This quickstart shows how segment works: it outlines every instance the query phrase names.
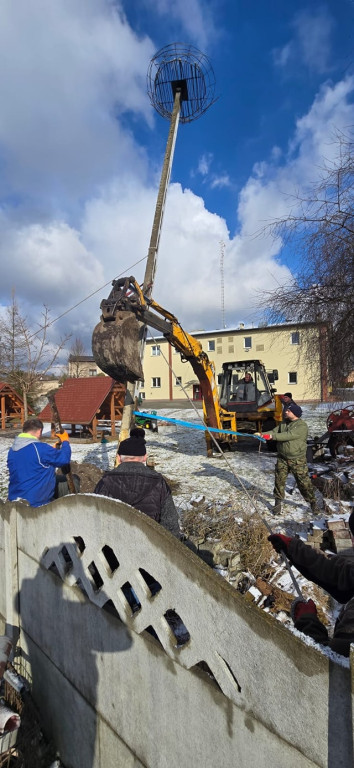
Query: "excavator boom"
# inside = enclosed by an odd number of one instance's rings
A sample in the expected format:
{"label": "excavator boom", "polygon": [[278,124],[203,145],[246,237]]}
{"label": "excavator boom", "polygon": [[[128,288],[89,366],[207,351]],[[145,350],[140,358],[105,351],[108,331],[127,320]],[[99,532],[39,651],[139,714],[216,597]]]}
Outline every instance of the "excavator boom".
{"label": "excavator boom", "polygon": [[[198,340],[183,330],[175,316],[144,294],[133,276],[115,280],[109,298],[101,302],[101,318],[93,333],[92,348],[96,363],[103,371],[118,381],[135,381],[143,379],[141,360],[141,351],[143,347],[146,327],[150,326],[159,331],[180,353],[184,359],[189,361],[200,383],[203,405],[205,424],[214,428],[236,430],[236,414],[220,407],[214,364],[209,359]],[[208,456],[213,452],[212,438],[206,433]],[[227,442],[237,442],[237,435],[226,437]],[[219,439],[225,442],[225,436]]]}

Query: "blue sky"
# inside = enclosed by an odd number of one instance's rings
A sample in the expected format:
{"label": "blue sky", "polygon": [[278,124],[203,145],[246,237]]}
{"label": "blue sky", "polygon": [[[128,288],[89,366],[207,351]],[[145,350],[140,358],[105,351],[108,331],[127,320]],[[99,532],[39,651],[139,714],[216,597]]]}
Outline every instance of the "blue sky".
{"label": "blue sky", "polygon": [[[3,63],[0,72],[2,115],[0,122],[0,203],[2,280],[0,287],[0,306],[9,303],[12,289],[32,322],[38,319],[42,303],[48,304],[54,318],[117,275],[135,273],[139,281],[143,279],[144,259],[147,252],[168,125],[151,107],[146,91],[146,75],[151,57],[162,47],[176,41],[192,44],[208,56],[215,72],[218,101],[198,120],[179,129],[159,255],[154,298],[176,314],[187,330],[221,327],[220,241],[225,243],[224,272],[225,324],[258,322],[257,292],[287,281],[296,269],[297,253],[263,231],[266,223],[286,214],[296,192],[305,194],[319,176],[325,158],[329,162],[335,157],[334,133],[354,125],[354,3],[348,0],[321,2],[287,0],[150,0],[3,0],[0,39]],[[68,330],[88,343],[107,288],[53,325],[53,338]]]}

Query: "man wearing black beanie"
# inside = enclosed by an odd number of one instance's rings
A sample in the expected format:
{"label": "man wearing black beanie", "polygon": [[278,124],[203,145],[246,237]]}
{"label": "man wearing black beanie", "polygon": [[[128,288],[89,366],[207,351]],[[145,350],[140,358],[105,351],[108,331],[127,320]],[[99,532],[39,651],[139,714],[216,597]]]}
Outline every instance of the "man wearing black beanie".
{"label": "man wearing black beanie", "polygon": [[161,474],[146,466],[147,455],[144,430],[137,427],[130,430],[130,437],[120,443],[118,450],[118,466],[105,473],[95,488],[95,493],[125,502],[144,513],[155,520],[174,535],[180,539],[180,531],[177,512],[172,497],[170,488]]}
{"label": "man wearing black beanie", "polygon": [[305,600],[298,598],[292,603],[292,616],[296,629],[311,637],[317,642],[329,647],[334,651],[348,657],[350,653],[350,644],[354,642],[354,511],[349,517],[349,528],[353,547],[342,551],[338,554],[328,558],[322,553],[305,544],[298,537],[291,537],[281,534],[272,534],[268,538],[277,552],[284,552],[291,562],[305,577],[324,589],[336,600],[343,605],[336,621],[332,638],[329,637],[327,629],[318,618],[316,606],[313,600]]}

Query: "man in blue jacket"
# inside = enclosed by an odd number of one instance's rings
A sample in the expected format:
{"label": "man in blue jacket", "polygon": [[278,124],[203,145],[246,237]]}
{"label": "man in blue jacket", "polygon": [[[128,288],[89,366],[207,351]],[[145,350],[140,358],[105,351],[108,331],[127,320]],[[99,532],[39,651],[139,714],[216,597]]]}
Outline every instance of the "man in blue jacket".
{"label": "man in blue jacket", "polygon": [[33,418],[26,421],[23,426],[23,432],[16,437],[12,447],[9,451],[7,462],[10,476],[8,495],[9,500],[26,499],[32,507],[36,507],[46,504],[53,500],[56,487],[56,479],[55,468],[64,466],[70,463],[71,451],[68,434],[64,432],[57,435],[61,443],[60,448],[55,448],[45,443],[40,442],[44,423],[39,419]]}

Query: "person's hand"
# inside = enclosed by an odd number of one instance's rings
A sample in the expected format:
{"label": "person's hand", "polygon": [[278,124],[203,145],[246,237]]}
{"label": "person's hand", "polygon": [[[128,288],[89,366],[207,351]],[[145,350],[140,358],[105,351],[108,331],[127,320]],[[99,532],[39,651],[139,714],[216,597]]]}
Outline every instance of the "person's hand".
{"label": "person's hand", "polygon": [[57,437],[60,442],[61,443],[67,441],[69,441],[69,436],[67,432],[65,431],[61,432],[63,433],[57,433],[56,432],[55,437]]}
{"label": "person's hand", "polygon": [[301,598],[296,598],[291,605],[291,615],[294,623],[303,617],[307,615],[317,616],[317,609],[315,604],[312,599],[307,600],[307,601]]}
{"label": "person's hand", "polygon": [[286,536],[282,534],[272,534],[268,537],[268,541],[270,541],[273,547],[278,553],[283,552],[287,554],[288,550],[288,546],[292,539],[291,537]]}
{"label": "person's hand", "polygon": [[263,439],[268,440],[272,439],[272,436],[270,434],[266,433],[267,434],[261,433],[261,435],[260,435]]}

